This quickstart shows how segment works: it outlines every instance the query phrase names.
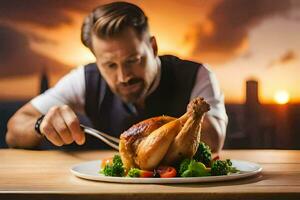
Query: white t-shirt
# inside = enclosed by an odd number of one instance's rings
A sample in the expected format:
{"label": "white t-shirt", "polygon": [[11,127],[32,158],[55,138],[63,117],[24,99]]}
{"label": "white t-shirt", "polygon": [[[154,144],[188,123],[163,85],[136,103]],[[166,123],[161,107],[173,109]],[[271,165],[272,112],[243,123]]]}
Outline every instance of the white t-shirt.
{"label": "white t-shirt", "polygon": [[[80,113],[85,114],[84,108],[85,104],[85,79],[84,66],[79,66],[66,75],[52,88],[51,88],[44,93],[32,99],[31,103],[37,110],[45,115],[52,106],[58,106],[67,104],[75,111]],[[228,120],[224,105],[224,96],[220,89],[218,82],[215,76],[211,70],[205,65],[199,69],[196,79],[194,87],[193,87],[190,99],[192,99],[199,96],[204,98],[210,105],[210,110],[207,114],[215,117],[222,120],[225,124],[225,128]],[[153,88],[151,88],[149,93],[153,92],[159,84],[160,78],[160,69],[159,74],[156,79]]]}

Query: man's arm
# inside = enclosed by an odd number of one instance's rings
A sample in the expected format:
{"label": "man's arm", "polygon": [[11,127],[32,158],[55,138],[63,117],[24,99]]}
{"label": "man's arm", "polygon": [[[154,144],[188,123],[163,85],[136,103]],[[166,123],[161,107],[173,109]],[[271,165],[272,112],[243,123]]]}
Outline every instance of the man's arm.
{"label": "man's arm", "polygon": [[14,114],[10,119],[7,125],[6,142],[7,143],[9,147],[18,148],[33,148],[39,145],[41,141],[42,137],[37,134],[34,129],[34,126],[36,121],[41,114],[38,110],[37,110],[29,103],[25,105]]}
{"label": "man's arm", "polygon": [[202,125],[201,136],[201,141],[203,141],[211,148],[212,152],[219,152],[222,148],[224,144],[226,132],[226,122],[213,116],[207,115],[205,115]]}
{"label": "man's arm", "polygon": [[[8,123],[8,130],[6,136],[7,143],[10,147],[23,148],[33,148],[40,144],[42,137],[35,132],[34,127],[37,119],[43,114],[46,114],[40,126],[41,131],[49,141],[60,147],[61,143],[68,144],[73,141],[70,135],[75,134],[74,137],[79,134],[78,138],[74,140],[81,145],[84,140],[84,135],[79,126],[79,121],[73,110],[73,109],[79,112],[83,112],[85,86],[84,77],[84,67],[80,66],[66,75],[52,88],[51,88],[44,93],[34,98],[15,113]],[[68,106],[68,105],[72,105],[72,109]]]}

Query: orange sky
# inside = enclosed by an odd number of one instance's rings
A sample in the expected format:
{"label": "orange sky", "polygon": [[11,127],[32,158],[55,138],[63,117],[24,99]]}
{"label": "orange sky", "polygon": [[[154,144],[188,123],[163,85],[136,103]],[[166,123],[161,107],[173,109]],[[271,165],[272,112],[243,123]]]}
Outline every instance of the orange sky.
{"label": "orange sky", "polygon": [[[264,103],[272,102],[277,90],[286,90],[290,95],[292,102],[300,102],[299,78],[300,70],[299,64],[300,42],[299,9],[289,9],[280,4],[271,9],[270,14],[266,14],[268,10],[263,13],[249,12],[252,17],[238,12],[232,14],[222,0],[208,1],[201,0],[177,1],[137,1],[130,1],[136,3],[142,7],[148,16],[152,34],[156,36],[161,54],[169,53],[200,62],[208,63],[217,76],[225,96],[226,101],[240,103],[244,102],[245,88],[245,81],[250,78],[259,80],[260,100]],[[80,26],[87,11],[81,12],[73,8],[65,11],[65,15],[73,21],[56,25],[44,26],[36,22],[15,20],[19,25],[13,28],[29,37],[29,49],[37,53],[55,60],[45,64],[51,73],[51,84],[53,85],[65,70],[59,71],[53,65],[60,66],[65,69],[71,68],[94,60],[92,55],[80,42]],[[13,73],[3,70],[8,74],[0,77],[0,99],[17,98],[30,98],[38,92],[38,74],[40,70],[32,69],[33,73],[18,74],[18,69]],[[11,25],[13,21],[6,19],[0,15],[0,24]],[[247,8],[240,5],[233,5],[237,8]],[[241,24],[230,23],[232,19]],[[288,10],[289,17],[285,16]],[[43,61],[36,65],[42,65]]]}

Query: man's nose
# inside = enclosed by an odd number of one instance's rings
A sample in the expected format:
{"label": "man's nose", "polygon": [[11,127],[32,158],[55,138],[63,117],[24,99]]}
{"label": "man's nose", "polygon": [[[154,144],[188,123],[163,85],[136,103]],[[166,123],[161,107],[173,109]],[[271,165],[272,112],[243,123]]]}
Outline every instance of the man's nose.
{"label": "man's nose", "polygon": [[127,68],[123,66],[121,66],[118,71],[118,81],[124,83],[128,82],[130,78],[130,70]]}

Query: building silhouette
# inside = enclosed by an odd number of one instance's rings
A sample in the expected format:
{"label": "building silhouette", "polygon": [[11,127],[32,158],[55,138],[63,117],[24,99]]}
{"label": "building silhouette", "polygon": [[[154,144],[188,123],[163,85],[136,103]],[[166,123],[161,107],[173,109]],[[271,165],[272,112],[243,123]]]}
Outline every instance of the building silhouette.
{"label": "building silhouette", "polygon": [[245,107],[244,118],[245,133],[248,140],[250,146],[254,148],[261,146],[263,143],[263,139],[260,134],[260,121],[261,115],[260,110],[261,112],[261,106],[260,106],[258,93],[259,89],[259,84],[257,80],[247,80],[246,83],[246,99],[244,107]]}
{"label": "building silhouette", "polygon": [[41,74],[40,77],[40,91],[39,89],[40,93],[39,91],[40,94],[44,93],[48,88],[49,90],[49,81],[47,73],[48,72],[44,69]]}
{"label": "building silhouette", "polygon": [[255,107],[259,105],[259,101],[258,92],[259,89],[258,86],[259,88],[258,81],[253,79],[251,80],[247,80],[246,83],[246,105],[250,106],[251,107]]}

